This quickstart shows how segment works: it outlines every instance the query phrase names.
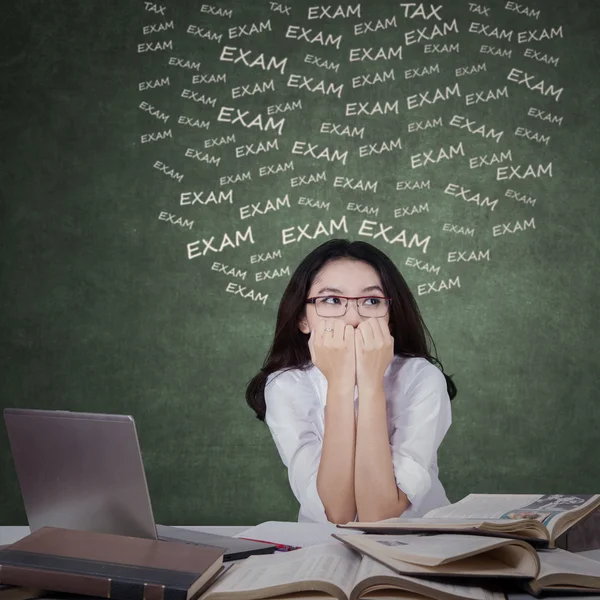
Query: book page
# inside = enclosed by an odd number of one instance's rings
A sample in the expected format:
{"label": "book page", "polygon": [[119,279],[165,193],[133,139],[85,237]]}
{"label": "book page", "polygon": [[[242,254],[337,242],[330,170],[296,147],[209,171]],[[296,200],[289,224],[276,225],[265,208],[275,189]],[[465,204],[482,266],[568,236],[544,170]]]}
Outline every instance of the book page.
{"label": "book page", "polygon": [[[365,544],[372,545],[374,549],[389,556],[409,563],[427,566],[437,566],[464,558],[481,554],[502,546],[508,544],[521,548],[523,552],[534,552],[526,542],[495,537],[454,534],[440,534],[432,536],[424,535],[382,535],[362,534],[361,538]],[[346,537],[340,534],[341,538]]]}
{"label": "book page", "polygon": [[459,562],[433,567],[423,566],[405,562],[386,555],[373,553],[368,547],[362,550],[373,558],[382,562],[401,574],[414,576],[429,575],[441,577],[445,576],[452,577],[476,577],[483,578],[490,577],[497,578],[506,577],[523,579],[531,577],[531,573],[527,573],[517,570],[503,562],[484,555],[479,557],[463,559]]}
{"label": "book page", "polygon": [[[471,600],[504,600],[504,594],[499,592],[488,590],[479,586],[460,585],[423,578],[417,578],[398,574],[390,568],[380,563],[365,555],[362,560],[356,577],[357,583],[373,577],[385,577],[392,578],[397,581],[398,588],[415,591],[425,588],[429,590],[434,590],[460,599]],[[373,598],[376,594],[369,594],[369,598]],[[426,593],[424,589],[422,593]]]}
{"label": "book page", "polygon": [[255,555],[249,557],[211,587],[203,599],[210,600],[212,594],[260,590],[282,585],[313,581],[325,581],[338,587],[349,597],[361,559],[360,555],[341,544],[335,542],[279,554]]}
{"label": "book page", "polygon": [[336,525],[331,523],[292,522],[272,521],[266,521],[235,535],[234,537],[247,538],[282,544],[304,548],[304,547],[334,542],[330,535],[339,531]]}
{"label": "book page", "polygon": [[368,540],[368,536],[339,536],[340,539],[363,554],[391,568],[396,572],[403,575],[418,576],[427,574],[438,576],[483,577],[498,577],[533,578],[538,572],[538,565],[537,556],[532,547],[531,552],[525,550],[518,560],[507,560],[502,548],[437,566],[429,566],[406,562],[393,556],[389,552],[381,551],[382,545],[376,542]]}
{"label": "book page", "polygon": [[542,580],[545,576],[559,574],[574,574],[582,576],[596,577],[600,588],[600,564],[596,561],[558,548],[550,550],[540,550],[538,553],[540,560],[540,574],[537,580]]}
{"label": "book page", "polygon": [[373,522],[361,522],[353,524],[342,524],[337,527],[343,532],[349,531],[353,532],[357,530],[369,534],[392,534],[401,535],[418,534],[423,535],[442,534],[464,534],[515,539],[523,539],[534,545],[549,546],[549,532],[543,524],[533,519],[487,519],[429,518],[423,517],[421,518],[397,518]]}
{"label": "book page", "polygon": [[579,520],[581,516],[593,511],[592,505],[597,507],[600,500],[600,496],[596,495],[556,495],[554,496],[544,496],[543,498],[546,504],[546,508],[550,513],[544,522],[551,535],[552,539],[557,538],[573,524]]}
{"label": "book page", "polygon": [[[489,523],[506,526],[512,522],[522,522],[526,519],[510,520],[498,518],[484,518],[428,517],[395,517],[390,519],[369,523],[363,522],[359,522],[349,525],[346,524],[338,526],[338,529],[348,529],[352,530],[355,527],[365,528],[367,526],[372,529],[376,528],[388,530],[392,530],[397,529],[409,533],[415,531],[422,531],[430,529],[433,531],[446,529],[475,530],[481,528],[484,523]],[[514,527],[515,531],[519,529]]]}
{"label": "book page", "polygon": [[583,510],[598,500],[598,496],[589,494],[564,494],[542,495],[514,494],[471,494],[454,504],[438,508],[428,512],[424,517],[431,518],[506,519],[533,519],[543,524],[554,538],[553,531],[561,517],[566,513]]}
{"label": "book page", "polygon": [[[525,519],[513,520],[490,518],[491,519],[459,518],[450,517],[446,518],[412,517],[395,517],[389,519],[373,522],[358,522],[350,524],[338,525],[338,530],[354,530],[359,527],[362,530],[369,531],[380,529],[385,531],[378,532],[372,531],[375,533],[384,533],[396,531],[400,532],[405,531],[407,535],[412,533],[430,530],[434,531],[458,529],[462,531],[472,530],[476,531],[482,527],[484,523],[490,523],[505,526],[513,522],[521,522]],[[520,528],[514,528],[515,531]]]}
{"label": "book page", "polygon": [[542,497],[541,495],[509,494],[470,494],[456,503],[438,508],[428,512],[424,517],[429,518],[458,519],[492,519],[509,518],[504,516],[505,514],[523,507],[534,503]]}

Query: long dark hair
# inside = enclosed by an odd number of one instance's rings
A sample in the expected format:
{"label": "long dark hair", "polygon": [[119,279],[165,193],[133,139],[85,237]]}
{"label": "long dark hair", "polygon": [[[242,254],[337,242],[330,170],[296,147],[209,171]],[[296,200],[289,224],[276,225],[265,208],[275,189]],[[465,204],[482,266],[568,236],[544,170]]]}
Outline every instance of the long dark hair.
{"label": "long dark hair", "polygon": [[[401,274],[390,258],[377,248],[367,242],[332,239],[322,244],[307,255],[298,266],[292,275],[279,304],[273,341],[260,372],[249,381],[246,391],[246,401],[256,414],[257,418],[264,421],[266,410],[264,390],[267,379],[271,373],[281,370],[298,369],[305,370],[312,366],[308,344],[309,334],[302,333],[299,328],[299,322],[305,315],[307,295],[317,273],[329,261],[343,258],[363,261],[371,265],[379,274],[384,291],[391,299],[389,323],[391,335],[394,339],[394,354],[409,357],[421,357],[438,366],[443,374],[443,368],[437,357],[435,345],[421,315],[415,299]],[[457,390],[452,378],[444,373],[450,400],[456,396]],[[430,353],[429,342],[434,349],[434,357]]]}

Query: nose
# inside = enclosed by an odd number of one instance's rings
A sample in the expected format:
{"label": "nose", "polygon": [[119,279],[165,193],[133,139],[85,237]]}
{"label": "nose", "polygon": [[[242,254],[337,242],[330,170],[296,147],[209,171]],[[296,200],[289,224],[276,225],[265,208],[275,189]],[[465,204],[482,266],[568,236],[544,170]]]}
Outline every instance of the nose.
{"label": "nose", "polygon": [[357,300],[349,300],[349,302],[346,313],[344,317],[345,324],[350,325],[355,328],[365,319],[357,312]]}

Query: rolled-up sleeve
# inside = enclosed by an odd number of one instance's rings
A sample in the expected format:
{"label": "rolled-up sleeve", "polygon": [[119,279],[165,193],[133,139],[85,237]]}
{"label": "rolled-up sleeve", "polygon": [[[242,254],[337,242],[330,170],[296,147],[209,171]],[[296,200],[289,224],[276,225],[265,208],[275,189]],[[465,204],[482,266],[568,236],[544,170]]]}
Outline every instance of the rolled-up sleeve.
{"label": "rolled-up sleeve", "polygon": [[286,371],[269,378],[265,387],[266,414],[265,418],[282,461],[288,469],[288,476],[291,488],[300,506],[300,514],[308,520],[316,522],[328,522],[324,507],[317,490],[317,475],[321,457],[323,441],[318,432],[315,422],[316,411],[319,409],[316,391],[308,380],[291,371]]}
{"label": "rolled-up sleeve", "polygon": [[408,384],[402,376],[396,380],[392,393],[390,446],[397,486],[406,494],[413,508],[418,511],[419,506],[432,487],[432,468],[437,456],[437,451],[451,424],[451,412],[445,377],[437,367],[423,359],[416,367],[414,377],[408,377]]}

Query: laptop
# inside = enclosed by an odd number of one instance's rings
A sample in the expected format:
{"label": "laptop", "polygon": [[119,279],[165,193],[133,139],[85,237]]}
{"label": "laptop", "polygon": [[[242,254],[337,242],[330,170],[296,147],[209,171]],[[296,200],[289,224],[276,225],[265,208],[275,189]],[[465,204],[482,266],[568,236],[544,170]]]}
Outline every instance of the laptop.
{"label": "laptop", "polygon": [[215,546],[225,549],[224,560],[229,561],[244,558],[253,554],[274,553],[276,545],[155,524],[135,423],[132,416],[62,411],[6,408],[3,414],[29,526],[32,532],[44,526],[50,526],[117,534],[152,539],[183,542],[201,546]]}

